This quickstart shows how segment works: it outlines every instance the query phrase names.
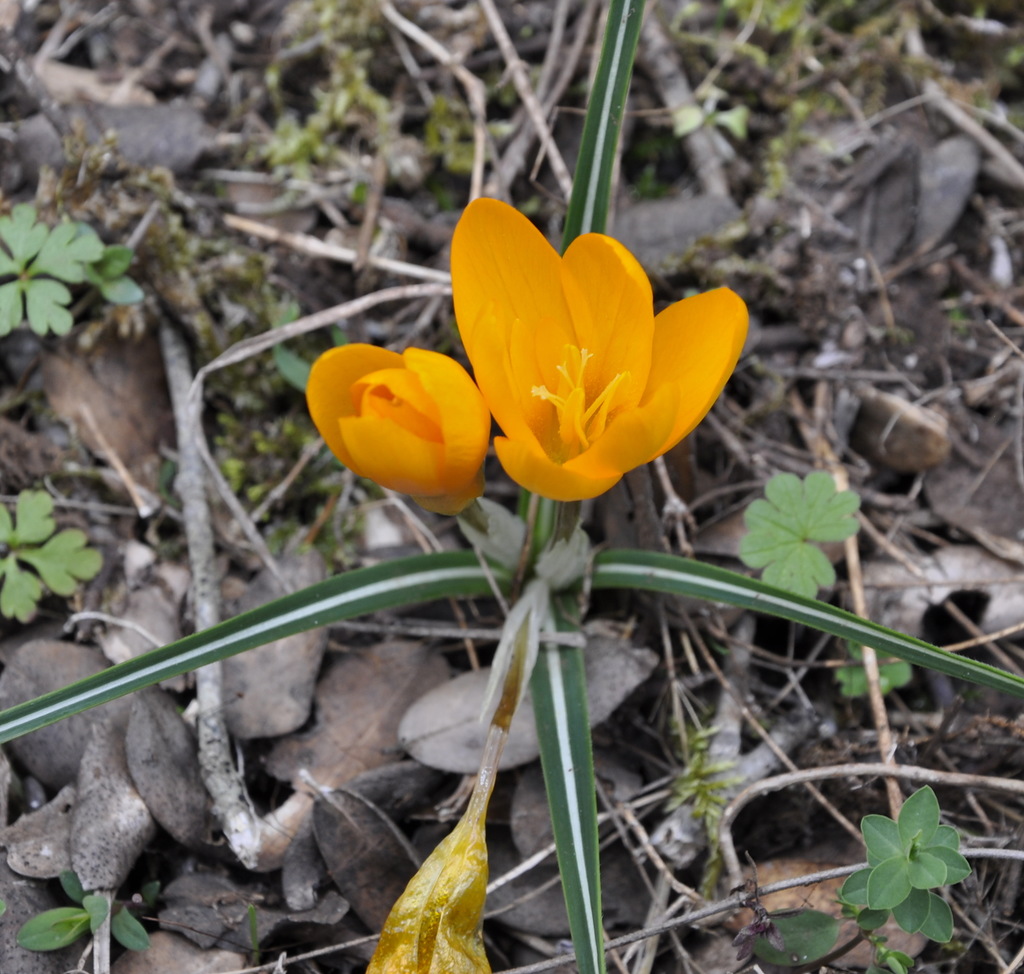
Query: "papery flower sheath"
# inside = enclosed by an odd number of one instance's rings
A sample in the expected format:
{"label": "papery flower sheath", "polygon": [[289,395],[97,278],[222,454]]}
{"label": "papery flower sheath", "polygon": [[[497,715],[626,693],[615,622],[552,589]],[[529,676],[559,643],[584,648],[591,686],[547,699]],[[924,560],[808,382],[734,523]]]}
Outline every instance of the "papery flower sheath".
{"label": "papery flower sheath", "polygon": [[417,872],[391,911],[366,974],[491,974],[483,943],[482,922],[488,876],[488,864],[484,818],[488,804],[485,798],[472,804],[455,828],[434,850]]}
{"label": "papery flower sheath", "polygon": [[482,465],[489,440],[490,416],[476,385],[459,363],[445,355],[412,347],[401,354],[367,344],[351,344],[327,351],[313,364],[307,387],[307,402],[314,423],[334,455],[355,473],[388,488],[411,495],[423,508],[443,514],[458,514],[483,491]]}
{"label": "papery flower sheath", "polygon": [[644,270],[624,246],[606,235],[591,233],[577,238],[561,257],[524,215],[498,200],[478,199],[466,207],[453,236],[451,259],[454,303],[459,330],[481,391],[503,434],[495,439],[496,452],[505,470],[520,486],[559,502],[586,499],[607,491],[628,471],[666,453],[699,423],[721,392],[740,355],[749,322],[746,306],[733,291],[723,288],[681,300],[654,316],[652,289]]}

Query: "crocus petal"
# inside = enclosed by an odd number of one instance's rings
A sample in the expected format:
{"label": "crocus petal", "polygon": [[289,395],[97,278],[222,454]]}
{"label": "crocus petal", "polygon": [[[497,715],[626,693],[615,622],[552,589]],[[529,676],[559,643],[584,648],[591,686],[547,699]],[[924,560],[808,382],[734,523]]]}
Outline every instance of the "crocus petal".
{"label": "crocus petal", "polygon": [[445,516],[455,516],[463,512],[470,502],[482,495],[484,491],[485,482],[483,466],[480,466],[475,475],[459,487],[453,487],[445,493],[434,495],[421,495],[410,492],[412,499],[420,506],[426,510]]}
{"label": "crocus petal", "polygon": [[387,488],[408,494],[429,495],[442,493],[444,489],[441,472],[443,445],[421,439],[411,432],[387,420],[374,417],[351,417],[339,420],[339,427],[348,452],[352,459],[351,470]]}
{"label": "crocus petal", "polygon": [[651,361],[651,347],[654,330],[653,295],[649,281],[642,267],[623,245],[611,238],[600,234],[587,234],[576,239],[567,249],[562,261],[563,287],[573,320],[577,346],[595,354],[587,374],[587,387],[601,391],[620,373],[628,372],[632,403],[638,401],[647,382]]}
{"label": "crocus petal", "polygon": [[497,314],[499,328],[504,332],[515,319],[534,324],[553,316],[570,319],[562,294],[559,255],[527,218],[508,205],[492,199],[479,199],[470,203],[464,211],[454,231],[451,249],[451,267],[455,311],[460,333],[467,350],[475,344],[478,327],[489,314]]}
{"label": "crocus petal", "polygon": [[451,358],[415,348],[408,348],[402,356],[410,372],[416,375],[438,414],[444,448],[444,468],[442,474],[445,489],[456,490],[479,471],[486,455],[488,436],[481,436],[481,430],[490,431],[490,414],[476,386],[463,367]]}
{"label": "crocus petal", "polygon": [[578,470],[599,478],[616,469],[620,475],[646,463],[666,452],[676,442],[672,439],[683,393],[678,386],[665,386],[644,406],[622,412],[594,445],[570,463]]}
{"label": "crocus petal", "polygon": [[666,452],[697,424],[720,393],[739,356],[748,325],[744,302],[726,289],[682,301],[654,317],[651,285],[637,261],[619,242],[598,233],[580,236],[560,258],[525,218],[503,203],[481,199],[467,208],[454,234],[452,249],[453,294],[459,326],[482,393],[504,436],[496,439],[496,451],[508,474],[522,486],[558,501],[591,498],[612,486],[624,473]]}
{"label": "crocus petal", "polygon": [[402,357],[398,353],[367,344],[354,344],[328,350],[315,361],[310,372],[306,392],[308,407],[315,426],[331,451],[347,467],[352,467],[352,460],[338,426],[338,418],[355,415],[356,410],[351,391],[354,384],[366,374],[386,368],[402,367]]}
{"label": "crocus petal", "polygon": [[526,414],[540,409],[540,403],[531,400],[531,386],[539,382],[532,344],[538,334],[572,334],[571,320],[562,292],[559,255],[527,218],[508,205],[489,199],[479,199],[469,204],[458,223],[452,239],[451,266],[455,312],[460,334],[474,370],[475,378],[495,418],[507,436],[532,436]]}
{"label": "crocus petal", "polygon": [[623,471],[614,471],[604,476],[596,476],[589,472],[574,469],[573,463],[559,464],[551,460],[544,451],[524,441],[515,441],[505,437],[495,437],[495,451],[506,473],[518,484],[528,490],[553,500],[560,501],[582,500],[598,496],[612,487],[622,476]]}
{"label": "crocus petal", "polygon": [[731,289],[721,288],[682,300],[663,310],[655,319],[654,352],[646,399],[664,384],[677,384],[684,392],[667,449],[676,443],[700,422],[720,394],[738,361],[747,334],[748,314],[745,303]]}

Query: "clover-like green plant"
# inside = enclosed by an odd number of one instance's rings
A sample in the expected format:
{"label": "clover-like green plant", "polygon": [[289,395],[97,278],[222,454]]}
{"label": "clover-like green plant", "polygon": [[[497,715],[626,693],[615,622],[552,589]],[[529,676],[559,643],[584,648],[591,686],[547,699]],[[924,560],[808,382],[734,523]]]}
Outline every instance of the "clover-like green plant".
{"label": "clover-like green plant", "polygon": [[33,331],[41,335],[51,332],[62,336],[70,330],[74,319],[69,307],[73,296],[67,285],[88,282],[97,288],[106,300],[116,304],[138,303],[143,297],[137,284],[124,275],[134,254],[130,248],[118,245],[107,247],[90,227],[80,223],[64,222],[51,229],[38,220],[37,212],[31,204],[19,204],[6,216],[0,217],[0,281],[0,336],[6,335],[26,319]]}
{"label": "clover-like green plant", "polygon": [[868,815],[862,820],[861,829],[867,849],[868,867],[852,874],[838,891],[844,914],[854,918],[862,930],[876,929],[887,921],[890,913],[902,929],[910,933],[919,932],[938,942],[948,942],[952,936],[953,924],[950,907],[933,889],[960,882],[971,873],[971,867],[959,851],[960,837],[956,829],[940,824],[939,805],[933,790],[926,785],[907,799],[896,820],[880,815]]}
{"label": "clover-like green plant", "polygon": [[[88,932],[94,933],[107,917],[110,908],[105,897],[85,892],[75,872],[67,870],[60,874],[60,882],[66,894],[77,906],[61,907],[45,911],[28,920],[18,931],[16,943],[24,949],[43,952],[61,949],[73,943]],[[146,950],[150,944],[148,934],[140,922],[123,903],[115,902],[111,919],[111,936],[126,948],[133,950]]]}
{"label": "clover-like green plant", "polygon": [[[36,610],[45,586],[57,595],[68,596],[74,592],[79,582],[93,578],[100,570],[102,558],[99,552],[87,546],[87,537],[83,531],[69,528],[56,533],[52,499],[46,492],[27,490],[19,493],[13,519],[5,506],[0,507],[0,614],[24,622],[30,621]],[[35,571],[26,570],[26,565]]]}
{"label": "clover-like green plant", "polygon": [[823,471],[814,471],[802,480],[790,473],[777,474],[765,484],[765,499],[754,500],[745,511],[744,519],[748,532],[741,541],[739,556],[748,567],[761,569],[764,582],[812,599],[821,587],[833,585],[837,579],[833,566],[816,543],[846,540],[857,532],[858,524],[853,516],[860,504],[860,496],[849,490],[837,491],[832,477]]}

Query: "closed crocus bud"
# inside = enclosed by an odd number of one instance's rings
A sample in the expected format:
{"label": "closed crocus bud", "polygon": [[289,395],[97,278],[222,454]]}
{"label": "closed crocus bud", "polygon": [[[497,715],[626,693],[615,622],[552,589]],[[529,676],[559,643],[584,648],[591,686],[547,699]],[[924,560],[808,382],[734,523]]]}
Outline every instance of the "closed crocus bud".
{"label": "closed crocus bud", "polygon": [[408,494],[425,509],[449,516],[459,513],[484,491],[482,467],[489,439],[490,414],[475,384],[463,367],[446,355],[411,347],[401,354],[367,344],[352,344],[329,350],[313,364],[307,387],[307,401],[313,421],[332,452],[348,469],[389,489]]}

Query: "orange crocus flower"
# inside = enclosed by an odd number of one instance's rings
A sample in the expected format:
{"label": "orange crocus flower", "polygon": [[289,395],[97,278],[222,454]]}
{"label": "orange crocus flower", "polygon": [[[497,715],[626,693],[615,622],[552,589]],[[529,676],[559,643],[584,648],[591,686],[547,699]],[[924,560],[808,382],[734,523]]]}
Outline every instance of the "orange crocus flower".
{"label": "orange crocus flower", "polygon": [[610,237],[594,233],[578,237],[561,257],[524,215],[500,201],[479,198],[466,208],[453,235],[451,262],[455,311],[460,333],[483,397],[505,435],[495,438],[496,453],[509,476],[528,490],[558,501],[582,500],[606,492],[628,471],[663,454],[690,432],[709,410],[738,361],[748,327],[747,307],[733,291],[723,288],[679,301],[655,316],[651,286],[643,269],[626,248]]}
{"label": "orange crocus flower", "polygon": [[424,509],[450,515],[458,513],[483,492],[483,464],[490,432],[490,416],[476,385],[459,363],[445,355],[411,347],[401,354],[367,344],[351,344],[328,351],[313,364],[307,387],[307,402],[315,425],[333,453],[348,469],[385,487],[411,495]]}

